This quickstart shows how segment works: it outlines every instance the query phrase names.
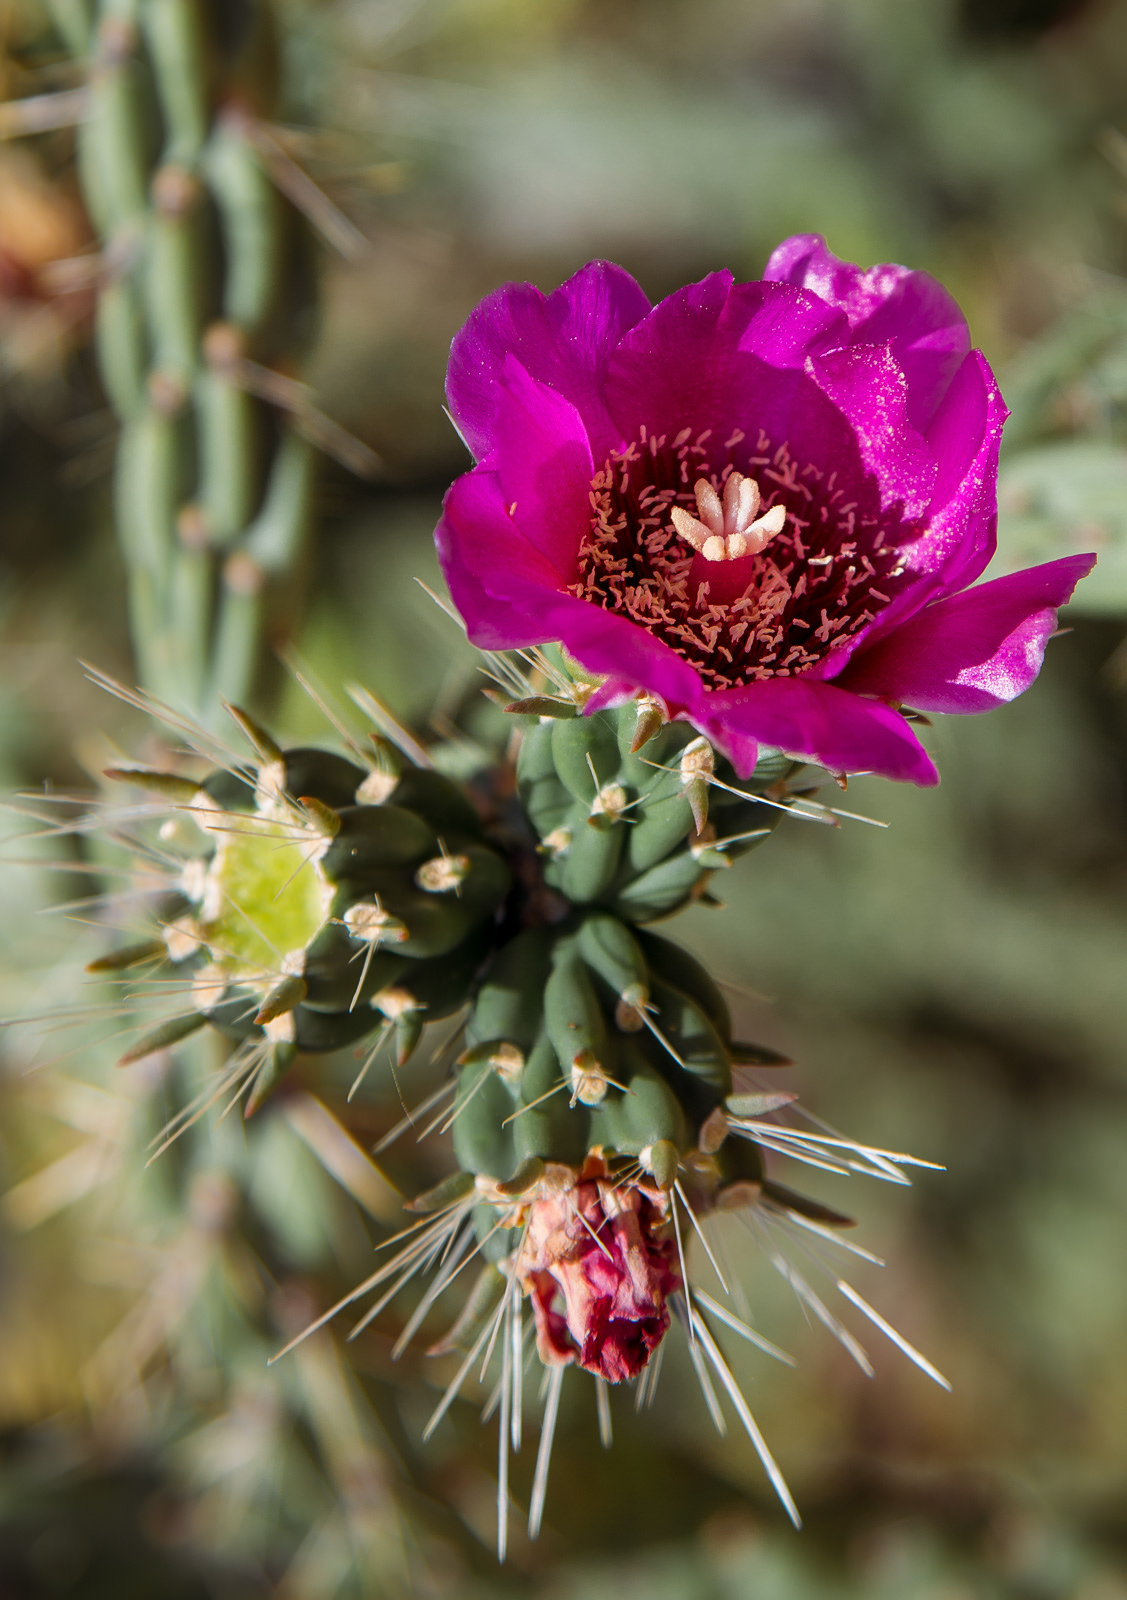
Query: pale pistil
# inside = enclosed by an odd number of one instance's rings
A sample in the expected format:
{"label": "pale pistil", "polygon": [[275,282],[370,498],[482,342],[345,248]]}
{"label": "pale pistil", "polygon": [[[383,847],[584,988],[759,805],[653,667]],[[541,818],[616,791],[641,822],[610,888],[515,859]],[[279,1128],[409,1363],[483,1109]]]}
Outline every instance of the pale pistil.
{"label": "pale pistil", "polygon": [[698,510],[696,517],[679,506],[672,507],[670,514],[676,531],[708,561],[734,560],[759,553],[785,526],[786,510],[780,503],[760,515],[761,497],[757,481],[734,470],[725,480],[722,497],[708,480],[700,477],[694,486]]}

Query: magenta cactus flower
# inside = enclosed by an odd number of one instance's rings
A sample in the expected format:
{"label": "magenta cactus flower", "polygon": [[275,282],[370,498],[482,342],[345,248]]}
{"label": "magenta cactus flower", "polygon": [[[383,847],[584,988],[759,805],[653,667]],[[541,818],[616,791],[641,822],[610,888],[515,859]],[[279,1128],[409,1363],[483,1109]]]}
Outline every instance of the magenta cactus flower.
{"label": "magenta cactus flower", "polygon": [[480,304],[453,342],[447,389],[451,412],[478,464],[451,486],[437,536],[445,578],[475,644],[504,649],[558,640],[600,683],[588,711],[644,693],[708,736],[746,777],[763,743],[843,773],[870,771],[930,785],[938,774],[901,710],[977,713],[1014,698],[1035,679],[1059,608],[1095,559],[1075,555],[973,587],[995,552],[997,451],[1006,409],[986,359],[971,347],[965,319],[947,292],[928,275],[890,264],[866,271],[834,258],[818,235],[789,238],[770,257],[764,281],[740,285],[720,271],[652,306],[630,275],[610,263],[592,262],[547,298],[531,285],[506,285]]}

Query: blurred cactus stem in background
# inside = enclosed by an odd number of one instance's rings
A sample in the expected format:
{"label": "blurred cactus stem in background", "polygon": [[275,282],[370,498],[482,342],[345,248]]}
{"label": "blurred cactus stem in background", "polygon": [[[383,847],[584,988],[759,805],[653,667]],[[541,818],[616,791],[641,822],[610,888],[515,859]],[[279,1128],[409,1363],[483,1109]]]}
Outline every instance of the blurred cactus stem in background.
{"label": "blurred cactus stem in background", "polygon": [[277,194],[255,140],[255,129],[276,110],[278,62],[272,6],[263,0],[207,5],[195,0],[138,0],[131,4],[57,0],[52,8],[69,46],[88,62],[88,110],[80,129],[78,155],[83,194],[104,252],[95,335],[105,390],[122,426],[116,466],[116,518],[128,579],[130,618],[139,678],[152,693],[206,721],[214,721],[219,696],[246,701],[260,669],[267,585],[293,572],[309,521],[313,447],[292,422],[253,391],[293,359],[306,290],[301,228]]}
{"label": "blurred cactus stem in background", "polygon": [[[196,777],[182,774],[163,750],[154,769],[118,765],[109,773],[146,792],[62,822],[56,807],[45,832],[82,837],[92,871],[128,888],[95,897],[95,921],[126,929],[146,907],[141,943],[121,944],[89,963],[109,989],[100,1004],[50,1009],[49,1027],[75,1026],[69,1069],[43,1074],[49,1116],[83,1132],[79,1150],[50,1161],[4,1196],[6,1221],[22,1230],[69,1211],[82,1263],[102,1259],[117,1318],[76,1329],[72,1363],[95,1441],[139,1457],[176,1455],[175,1478],[193,1505],[193,1543],[215,1554],[263,1563],[279,1596],[419,1592],[428,1564],[401,1509],[400,1469],[378,1413],[380,1385],[349,1373],[326,1338],[277,1380],[266,1373],[266,1358],[334,1292],[362,1211],[383,1227],[401,1214],[397,1192],[322,1100],[296,1087],[279,1116],[259,1118],[245,1137],[236,1122],[204,1117],[231,1085],[256,1108],[300,1052],[327,1052],[378,1028],[393,1036],[404,1060],[419,1036],[423,1006],[437,1017],[461,1002],[486,920],[508,885],[504,863],[483,845],[474,809],[448,784],[457,820],[393,804],[362,810],[366,799],[399,800],[399,765],[382,751],[360,768],[332,752],[281,750],[247,713],[235,712],[254,759],[233,755],[207,731],[252,697],[265,659],[267,590],[294,578],[310,518],[316,414],[290,373],[312,302],[312,264],[301,220],[275,191],[262,120],[277,113],[278,57],[274,8],[263,0],[59,1],[51,6],[63,43],[86,69],[77,156],[84,198],[101,245],[95,339],[105,390],[120,423],[114,497],[139,692],[119,691],[138,708],[164,708],[171,741],[205,752]],[[100,1021],[130,1047],[109,1074]],[[406,974],[391,999],[388,964]],[[121,1267],[118,1244],[145,1265]],[[444,893],[454,862],[459,894]],[[414,939],[399,916],[409,900]]]}

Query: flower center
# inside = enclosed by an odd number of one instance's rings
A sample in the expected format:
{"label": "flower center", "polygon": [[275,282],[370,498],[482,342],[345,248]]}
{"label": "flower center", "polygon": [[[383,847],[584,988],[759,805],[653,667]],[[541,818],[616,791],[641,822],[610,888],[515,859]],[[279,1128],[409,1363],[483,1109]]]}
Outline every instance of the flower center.
{"label": "flower center", "polygon": [[760,516],[761,495],[756,481],[733,469],[725,480],[722,500],[709,479],[701,478],[693,485],[699,514],[695,517],[677,505],[671,506],[671,519],[678,533],[709,561],[735,560],[749,554],[758,554],[785,525],[786,509],[780,502]]}
{"label": "flower center", "polygon": [[777,442],[761,431],[753,444],[738,428],[722,445],[687,428],[671,440],[643,430],[638,440],[613,453],[591,482],[591,519],[579,550],[571,593],[646,627],[691,663],[712,690],[736,687],[764,678],[805,673],[842,648],[889,604],[905,570],[900,548],[918,531],[880,507],[875,487],[861,472],[826,471],[816,463],[795,458],[786,442]]}

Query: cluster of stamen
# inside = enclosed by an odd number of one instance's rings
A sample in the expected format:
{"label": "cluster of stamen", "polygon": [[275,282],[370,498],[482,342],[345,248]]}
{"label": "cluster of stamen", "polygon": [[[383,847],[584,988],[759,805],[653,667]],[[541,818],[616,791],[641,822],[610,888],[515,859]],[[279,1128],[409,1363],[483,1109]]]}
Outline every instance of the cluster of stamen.
{"label": "cluster of stamen", "polygon": [[771,676],[793,676],[814,667],[872,622],[891,600],[905,567],[898,547],[916,534],[833,473],[795,459],[786,443],[777,444],[761,431],[753,445],[738,428],[717,448],[708,430],[694,436],[688,427],[671,440],[642,431],[639,440],[612,454],[590,485],[590,523],[580,547],[571,593],[625,616],[657,635],[692,664],[711,689],[735,687]]}

